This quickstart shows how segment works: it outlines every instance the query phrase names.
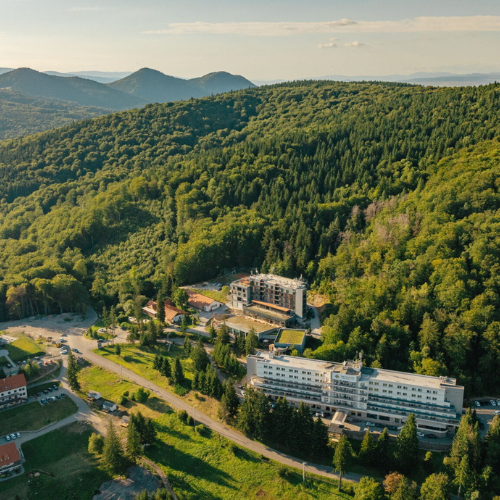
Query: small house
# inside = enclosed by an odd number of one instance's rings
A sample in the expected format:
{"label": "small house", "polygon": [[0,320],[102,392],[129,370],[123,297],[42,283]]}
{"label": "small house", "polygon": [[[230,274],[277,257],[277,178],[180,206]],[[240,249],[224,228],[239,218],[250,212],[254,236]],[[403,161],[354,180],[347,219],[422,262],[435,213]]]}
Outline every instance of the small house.
{"label": "small house", "polygon": [[112,412],[116,410],[117,409],[117,405],[114,403],[109,401],[105,401],[103,404],[102,409],[107,412]]}
{"label": "small house", "polygon": [[100,392],[95,392],[97,391],[89,390],[87,394],[88,399],[94,400],[98,400],[102,397],[101,396]]}
{"label": "small house", "polygon": [[123,427],[128,427],[130,422],[130,417],[125,415],[121,419],[120,425]]}
{"label": "small house", "polygon": [[[189,314],[185,311],[181,310],[173,305],[172,300],[166,300],[164,303],[165,321],[171,324],[177,324],[181,322],[183,316]],[[143,313],[155,319],[157,316],[157,302],[150,300],[142,309]]]}
{"label": "small house", "polygon": [[198,293],[190,290],[186,290],[189,297],[188,302],[190,306],[201,311],[210,312],[222,306],[222,303],[204,295]]}
{"label": "small house", "polygon": [[20,451],[17,447],[16,443],[11,442],[6,444],[0,445],[0,474],[4,474],[10,472],[21,465],[23,461],[23,458]]}

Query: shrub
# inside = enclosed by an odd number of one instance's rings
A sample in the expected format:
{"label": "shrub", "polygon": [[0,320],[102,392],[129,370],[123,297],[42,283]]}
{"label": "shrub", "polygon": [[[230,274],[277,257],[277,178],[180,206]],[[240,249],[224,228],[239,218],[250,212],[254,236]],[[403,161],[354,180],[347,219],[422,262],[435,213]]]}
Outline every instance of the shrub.
{"label": "shrub", "polygon": [[178,417],[181,422],[186,423],[187,421],[188,415],[186,411],[184,410],[180,410],[177,414]]}

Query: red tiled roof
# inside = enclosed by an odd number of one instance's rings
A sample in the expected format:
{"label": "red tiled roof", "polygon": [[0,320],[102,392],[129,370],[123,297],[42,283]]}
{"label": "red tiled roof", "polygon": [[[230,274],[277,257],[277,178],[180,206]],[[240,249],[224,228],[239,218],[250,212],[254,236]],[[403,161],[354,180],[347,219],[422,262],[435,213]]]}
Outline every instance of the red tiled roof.
{"label": "red tiled roof", "polygon": [[252,302],[255,304],[261,305],[284,312],[286,312],[290,311],[290,308],[287,308],[273,304],[262,301],[254,300]]}
{"label": "red tiled roof", "polygon": [[178,314],[184,315],[188,314],[188,313],[174,306],[171,300],[166,300],[164,305],[165,315],[165,319],[172,321]]}
{"label": "red tiled roof", "polygon": [[0,379],[0,393],[11,390],[26,386],[27,384],[26,379],[24,374],[18,374],[4,379]]}
{"label": "red tiled roof", "polygon": [[189,296],[189,300],[188,301],[190,305],[196,308],[201,309],[212,304],[212,303],[217,301],[211,298],[190,290],[186,290]]}
{"label": "red tiled roof", "polygon": [[20,457],[19,452],[15,443],[11,442],[0,446],[0,468],[11,464],[20,461]]}

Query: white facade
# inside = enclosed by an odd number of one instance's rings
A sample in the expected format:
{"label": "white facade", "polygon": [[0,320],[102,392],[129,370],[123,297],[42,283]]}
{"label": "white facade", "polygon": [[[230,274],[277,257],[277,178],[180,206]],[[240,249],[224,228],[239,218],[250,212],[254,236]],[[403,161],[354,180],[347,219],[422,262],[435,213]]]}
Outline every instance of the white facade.
{"label": "white facade", "polygon": [[343,363],[337,363],[290,356],[275,356],[271,353],[260,352],[247,358],[248,381],[254,386],[274,398],[285,397],[292,403],[304,402],[321,411],[347,411],[351,419],[361,419],[380,424],[398,426],[402,425],[410,413],[414,413],[419,428],[427,432],[442,435],[458,426],[463,402],[464,387],[456,385],[456,380],[444,377],[433,377],[402,372],[362,367],[362,361],[347,361]]}
{"label": "white facade", "polygon": [[14,375],[0,380],[0,404],[6,403],[10,401],[15,401],[19,399],[27,399],[27,390],[26,383],[24,375]]}

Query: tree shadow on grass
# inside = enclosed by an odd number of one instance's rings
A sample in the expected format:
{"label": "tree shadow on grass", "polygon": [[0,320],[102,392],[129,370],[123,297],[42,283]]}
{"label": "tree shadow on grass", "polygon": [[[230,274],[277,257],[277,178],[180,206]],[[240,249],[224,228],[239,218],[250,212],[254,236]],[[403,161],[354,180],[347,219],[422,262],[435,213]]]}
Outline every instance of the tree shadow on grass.
{"label": "tree shadow on grass", "polygon": [[150,397],[146,403],[146,406],[152,410],[164,413],[173,413],[173,409],[162,400],[156,397]]}
{"label": "tree shadow on grass", "polygon": [[155,427],[158,432],[162,433],[166,433],[166,434],[178,439],[183,440],[190,440],[193,438],[189,435],[181,432],[173,428],[171,428],[167,426],[157,422],[155,422]]}
{"label": "tree shadow on grass", "polygon": [[237,458],[250,462],[260,462],[262,461],[247,450],[239,447],[235,450],[234,454]]}
{"label": "tree shadow on grass", "polygon": [[[238,488],[229,482],[232,478],[225,472],[203,460],[195,456],[186,453],[172,446],[168,446],[163,443],[150,451],[150,458],[160,465],[171,468],[183,473],[187,476],[193,476],[200,480],[204,480],[235,490]],[[199,498],[219,498],[211,496],[205,491]],[[188,490],[193,488],[191,484],[187,484]]]}

